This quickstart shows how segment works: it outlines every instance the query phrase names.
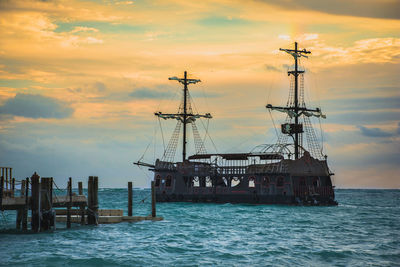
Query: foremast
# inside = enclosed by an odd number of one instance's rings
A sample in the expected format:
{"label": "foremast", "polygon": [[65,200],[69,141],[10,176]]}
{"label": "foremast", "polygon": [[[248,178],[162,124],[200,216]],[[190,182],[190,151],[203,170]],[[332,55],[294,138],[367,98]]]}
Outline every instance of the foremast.
{"label": "foremast", "polygon": [[[292,75],[294,79],[294,99],[293,104],[290,100],[290,93],[288,103],[286,107],[278,106],[274,106],[270,104],[267,105],[266,108],[271,110],[275,110],[287,113],[287,114],[290,119],[294,118],[294,123],[285,123],[281,125],[281,132],[292,137],[294,142],[294,153],[295,159],[298,159],[300,155],[299,149],[302,143],[303,124],[299,122],[299,117],[304,116],[308,117],[312,116],[325,118],[325,114],[324,116],[319,108],[311,109],[306,108],[304,101],[304,92],[301,92],[303,96],[302,101],[300,106],[299,103],[299,76],[305,72],[304,70],[299,70],[298,65],[299,58],[303,57],[308,58],[307,54],[311,54],[311,52],[305,49],[301,50],[298,48],[298,44],[299,43],[295,42],[295,49],[284,49],[280,48],[280,51],[283,51],[293,56],[294,60],[294,70],[288,70],[288,76]],[[304,120],[308,122],[306,127],[309,127],[308,131],[312,131],[310,135],[313,135],[308,138],[309,142],[316,142],[315,138],[315,134],[308,119]],[[303,90],[305,88],[300,88]]]}
{"label": "foremast", "polygon": [[[188,84],[195,84],[202,81],[198,79],[191,79],[187,78],[187,71],[184,71],[184,78],[170,77],[169,80],[175,80],[182,84],[183,84],[183,100],[179,109],[177,113],[169,114],[160,112],[156,112],[155,115],[156,116],[163,119],[175,119],[178,121],[174,132],[170,140],[167,148],[164,153],[164,159],[168,159],[172,161],[175,155],[176,147],[178,142],[180,129],[180,125],[183,124],[182,143],[182,162],[186,161],[187,135],[187,124],[192,123],[193,134],[195,138],[195,144],[196,142],[196,138],[198,139],[199,135],[197,129],[195,125],[195,120],[199,118],[204,118],[211,119],[212,117],[210,113],[202,114],[195,114],[191,107],[188,89]],[[198,144],[197,145],[196,153],[201,153],[202,150],[204,150],[204,145],[201,140],[198,140],[197,141]]]}

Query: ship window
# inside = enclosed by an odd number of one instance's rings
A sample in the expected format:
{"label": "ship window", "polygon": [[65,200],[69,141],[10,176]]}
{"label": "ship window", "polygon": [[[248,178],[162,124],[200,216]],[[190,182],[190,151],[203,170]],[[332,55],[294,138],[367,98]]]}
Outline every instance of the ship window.
{"label": "ship window", "polygon": [[171,187],[172,181],[172,180],[171,176],[167,176],[166,181],[166,182],[165,186],[167,187]]}
{"label": "ship window", "polygon": [[270,183],[269,177],[264,177],[263,180],[263,186],[265,187],[269,187]]}
{"label": "ship window", "polygon": [[277,182],[277,187],[283,187],[284,182],[284,178],[282,177],[278,177]]}
{"label": "ship window", "polygon": [[249,185],[247,186],[254,188],[255,186],[255,178],[254,177],[250,177],[249,180]]}
{"label": "ship window", "polygon": [[238,177],[232,177],[231,180],[231,187],[234,187],[240,184],[240,178]]}
{"label": "ship window", "polygon": [[193,187],[199,187],[200,186],[199,177],[198,176],[194,176],[193,179]]}
{"label": "ship window", "polygon": [[299,186],[306,186],[306,182],[305,177],[300,177],[299,182]]}
{"label": "ship window", "polygon": [[160,179],[161,181],[160,176],[157,176],[155,180],[155,187],[159,187],[160,185]]}
{"label": "ship window", "polygon": [[204,179],[206,179],[206,187],[212,187],[213,185],[212,184],[212,180],[210,176],[208,176]]}

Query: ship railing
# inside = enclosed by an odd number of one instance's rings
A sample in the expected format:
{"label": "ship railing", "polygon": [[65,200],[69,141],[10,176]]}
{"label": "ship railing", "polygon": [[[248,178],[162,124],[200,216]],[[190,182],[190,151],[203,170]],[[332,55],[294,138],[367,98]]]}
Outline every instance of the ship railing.
{"label": "ship railing", "polygon": [[191,173],[199,175],[205,174],[208,175],[216,174],[214,175],[233,175],[246,174],[247,172],[247,166],[220,166],[216,165],[200,166],[192,165],[186,166],[182,166],[178,165],[178,171],[183,171],[187,173]]}
{"label": "ship railing", "polygon": [[176,170],[176,167],[174,163],[170,162],[163,161],[157,160],[155,165],[155,169],[158,170]]}
{"label": "ship railing", "polygon": [[257,173],[287,173],[288,171],[288,165],[282,161],[277,163],[259,164],[249,165],[246,170],[246,173],[252,174]]}
{"label": "ship railing", "polygon": [[224,175],[231,174],[237,175],[242,174],[246,174],[246,172],[247,166],[218,166],[217,169],[217,173],[220,174]]}

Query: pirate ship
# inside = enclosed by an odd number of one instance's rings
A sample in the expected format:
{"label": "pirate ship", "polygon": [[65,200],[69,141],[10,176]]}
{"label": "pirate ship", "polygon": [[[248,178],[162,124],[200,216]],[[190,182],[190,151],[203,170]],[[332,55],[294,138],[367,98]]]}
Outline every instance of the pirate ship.
{"label": "pirate ship", "polygon": [[[319,108],[311,109],[306,107],[304,99],[304,70],[299,70],[299,60],[311,53],[305,49],[299,50],[297,42],[294,49],[279,49],[294,57],[294,69],[288,71],[291,81],[289,96],[286,106],[274,106],[270,104],[266,105],[267,110],[286,113],[286,120],[281,126],[281,131],[276,144],[258,146],[249,152],[241,153],[208,154],[195,124],[197,119],[212,119],[211,113],[202,114],[194,113],[192,108],[188,85],[201,82],[197,79],[189,79],[185,71],[183,78],[172,77],[168,79],[177,81],[183,85],[183,98],[177,113],[170,114],[159,112],[154,113],[160,119],[171,119],[178,120],[175,129],[161,159],[157,159],[154,165],[138,161],[133,164],[147,167],[154,172],[154,176],[156,191],[156,198],[158,202],[200,202],[273,204],[316,205],[337,205],[335,197],[331,178],[332,174],[327,166],[327,158],[322,152],[311,123],[310,117],[326,118]],[[186,155],[188,126],[191,125],[194,138],[195,154],[188,157]],[[182,129],[182,161],[176,162],[174,160]]]}

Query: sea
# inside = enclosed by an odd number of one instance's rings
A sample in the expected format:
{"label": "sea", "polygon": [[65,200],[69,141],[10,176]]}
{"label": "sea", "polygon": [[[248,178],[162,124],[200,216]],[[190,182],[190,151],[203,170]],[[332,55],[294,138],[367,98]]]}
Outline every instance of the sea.
{"label": "sea", "polygon": [[[9,211],[0,212],[0,266],[7,266],[400,266],[400,190],[369,190],[337,189],[335,193],[339,206],[323,207],[273,205],[190,203],[157,203],[157,216],[163,216],[163,221],[145,221],[134,223],[104,224],[96,226],[82,226],[74,223],[71,229],[66,229],[65,223],[57,223],[56,231],[37,233],[22,233],[15,230],[15,212]],[[100,209],[122,209],[127,213],[127,189],[99,189]],[[134,215],[147,215],[151,214],[150,189],[134,189]]]}

